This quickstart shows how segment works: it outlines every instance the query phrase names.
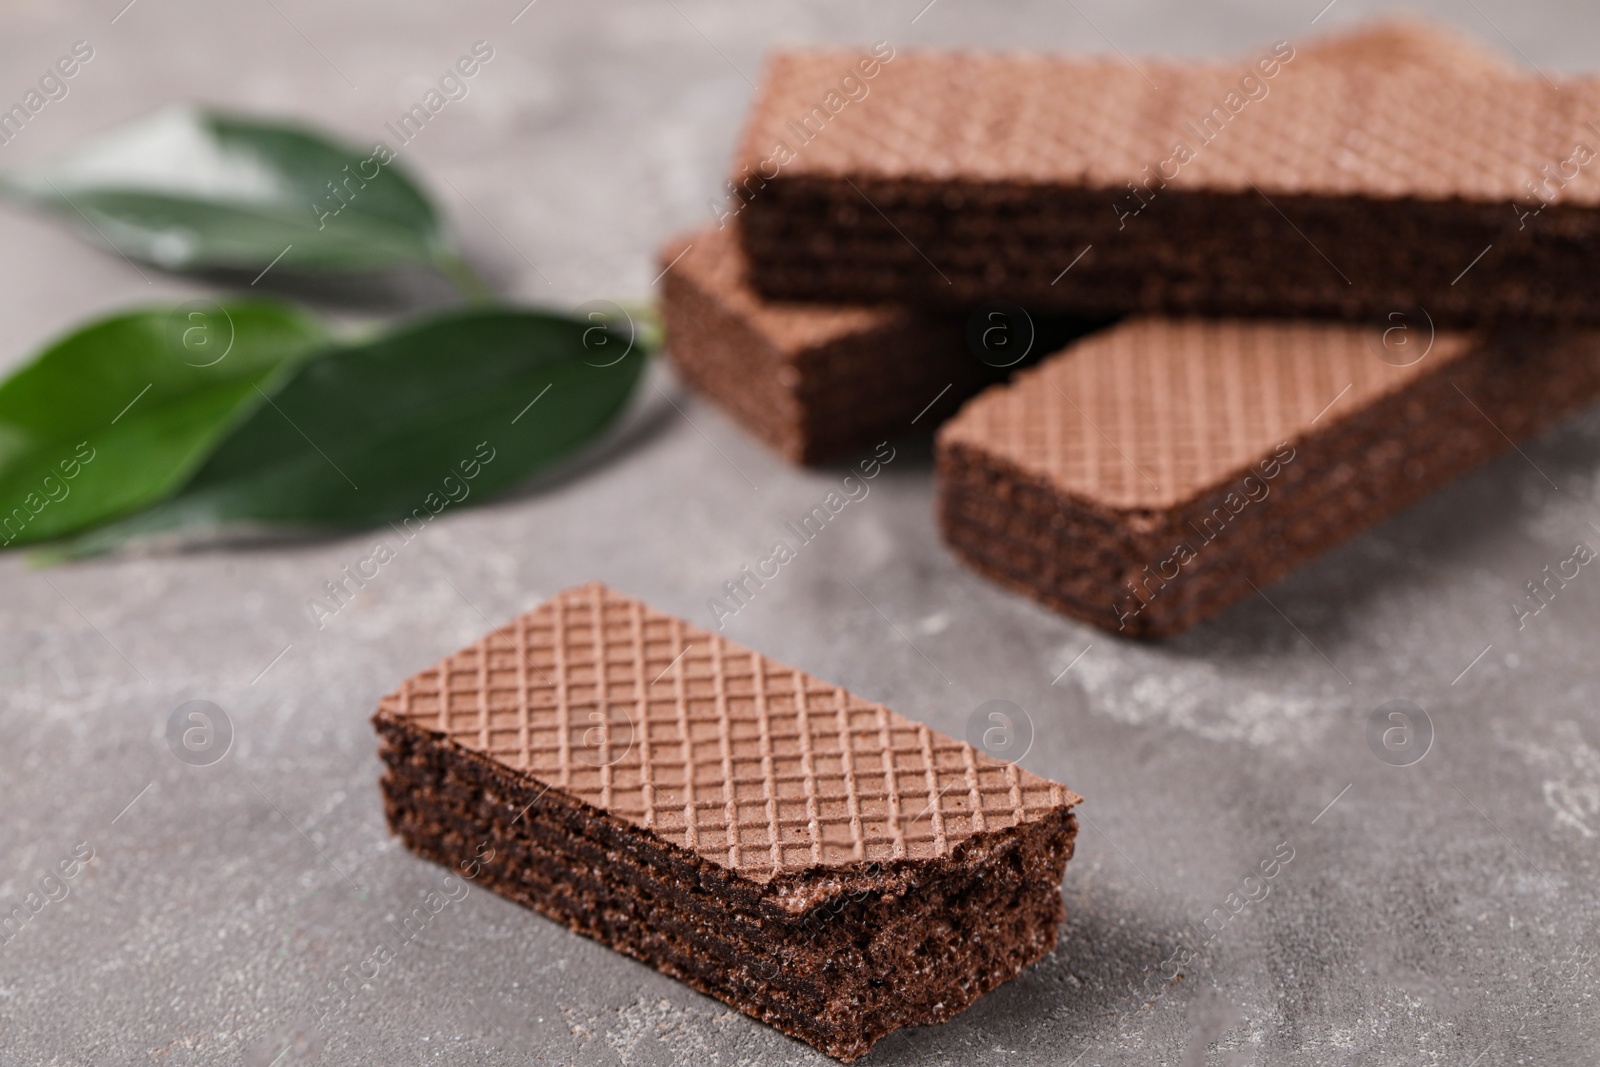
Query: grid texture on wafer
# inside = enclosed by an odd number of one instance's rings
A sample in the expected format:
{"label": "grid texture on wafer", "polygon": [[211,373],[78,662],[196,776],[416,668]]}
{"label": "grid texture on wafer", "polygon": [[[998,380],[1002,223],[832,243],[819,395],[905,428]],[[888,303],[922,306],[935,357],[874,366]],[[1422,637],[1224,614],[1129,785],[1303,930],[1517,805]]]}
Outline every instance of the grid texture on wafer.
{"label": "grid texture on wafer", "polygon": [[1421,329],[1406,348],[1380,330],[1333,323],[1134,319],[1092,336],[969,402],[941,431],[941,444],[976,447],[1028,474],[1044,478],[1065,492],[1112,509],[1167,508],[1226,482],[1285,442],[1295,441],[1314,427],[1325,429],[1471,349],[1471,334],[1441,332],[1434,336],[1425,356],[1400,367],[1378,357],[1412,360],[1430,340]]}
{"label": "grid texture on wafer", "polygon": [[816,868],[947,857],[972,837],[1025,824],[1080,801],[1064,788],[812,677],[596,584],[571,589],[407,681],[380,704],[379,713],[439,735],[757,882]]}
{"label": "grid texture on wafer", "polygon": [[[1175,188],[1284,194],[1502,202],[1527,199],[1543,165],[1570,159],[1577,144],[1595,144],[1600,78],[1547,78],[1478,63],[1358,62],[1353,48],[1348,62],[1281,60],[1268,79],[1250,61],[1194,63],[1009,54],[903,52],[881,67],[860,100],[839,104],[841,80],[855,72],[865,53],[836,50],[780,53],[769,62],[763,88],[733,167],[735,174],[768,173],[779,144],[783,179],[808,176],[1056,184],[1123,190],[1186,144],[1194,158],[1168,166],[1161,174]],[[1564,203],[1600,205],[1600,182],[1589,167],[1558,189]]]}

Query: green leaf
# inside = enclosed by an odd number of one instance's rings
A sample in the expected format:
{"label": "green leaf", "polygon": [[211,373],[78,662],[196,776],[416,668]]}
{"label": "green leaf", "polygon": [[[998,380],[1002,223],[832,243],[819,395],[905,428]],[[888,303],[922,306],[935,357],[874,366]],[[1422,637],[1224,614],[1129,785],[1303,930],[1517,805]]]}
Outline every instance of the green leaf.
{"label": "green leaf", "polygon": [[76,550],[97,552],[128,537],[187,524],[214,526],[243,522],[352,525],[399,521],[414,529],[449,508],[491,497],[577,449],[603,431],[625,406],[648,356],[625,322],[530,311],[495,310],[451,313],[364,344],[335,349],[310,363],[227,439],[178,496],[143,514],[89,535]]}
{"label": "green leaf", "polygon": [[199,301],[174,309],[150,309],[116,315],[94,323],[58,341],[0,385],[0,545],[28,543],[62,536],[145,506],[175,491],[194,474],[215,446],[288,377],[299,361],[327,340],[318,322],[283,305],[259,302],[218,305]]}
{"label": "green leaf", "polygon": [[87,238],[127,256],[168,270],[231,269],[256,273],[271,265],[285,271],[372,270],[407,264],[456,264],[444,225],[427,196],[394,159],[389,146],[349,147],[305,127],[230,115],[193,107],[174,107],[113,132],[50,166],[3,177],[0,188],[57,214]]}

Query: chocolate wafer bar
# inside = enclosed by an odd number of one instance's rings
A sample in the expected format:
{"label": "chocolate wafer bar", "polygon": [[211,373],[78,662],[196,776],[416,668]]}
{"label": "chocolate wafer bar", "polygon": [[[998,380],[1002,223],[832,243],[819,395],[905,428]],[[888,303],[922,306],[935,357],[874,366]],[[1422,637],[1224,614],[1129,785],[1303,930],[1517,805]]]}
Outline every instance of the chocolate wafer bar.
{"label": "chocolate wafer bar", "polygon": [[929,316],[884,306],[765,303],[746,286],[744,260],[732,228],[706,230],[668,243],[660,255],[664,273],[661,304],[668,355],[683,378],[763,442],[796,463],[822,463],[915,428],[912,420],[930,428],[953,412],[962,400],[999,378],[966,350],[959,316]]}
{"label": "chocolate wafer bar", "polygon": [[936,447],[939,521],[949,546],[981,573],[1075,617],[1126,636],[1155,637],[1180,633],[1600,396],[1600,333],[1427,333],[1424,326],[1378,329],[1300,322],[1135,319],[1086,339],[972,400],[940,430]]}
{"label": "chocolate wafer bar", "polygon": [[[746,285],[744,259],[732,226],[704,231],[669,242],[660,255],[663,273],[662,309],[669,357],[690,385],[717,403],[754,435],[795,463],[813,464],[841,458],[884,439],[935,426],[980,388],[999,380],[1010,370],[979,359],[968,340],[968,316],[925,314],[888,306],[764,302]],[[1075,319],[1043,318],[1015,327],[1029,332],[1034,360],[1099,324]]]}
{"label": "chocolate wafer bar", "polygon": [[1283,41],[1232,63],[894,51],[786,53],[773,58],[732,169],[752,286],[769,298],[905,302],[942,309],[1002,298],[1038,311],[1370,318],[1421,304],[1440,324],[1469,325],[1508,320],[1600,322],[1600,156],[1600,78],[1547,78],[1498,67],[1475,50],[1338,45],[1318,60]]}
{"label": "chocolate wafer bar", "polygon": [[898,1027],[943,1021],[1053,949],[1063,913],[1059,884],[1073,845],[1078,795],[806,674],[593,583],[569,590],[409,680],[382,701],[374,720],[387,770],[381,785],[389,824],[409,848],[848,1062]]}

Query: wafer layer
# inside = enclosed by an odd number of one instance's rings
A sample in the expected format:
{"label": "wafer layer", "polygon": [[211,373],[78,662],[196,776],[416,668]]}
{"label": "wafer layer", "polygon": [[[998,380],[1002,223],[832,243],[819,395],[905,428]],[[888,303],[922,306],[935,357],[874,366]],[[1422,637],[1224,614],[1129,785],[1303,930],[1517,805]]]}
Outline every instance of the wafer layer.
{"label": "wafer layer", "polygon": [[375,719],[388,769],[383,786],[391,825],[413,849],[440,862],[473,865],[485,884],[839,1056],[850,1059],[899,1026],[945,1019],[1053,947],[1060,908],[1058,885],[1074,834],[1071,792],[835,687],[593,584],[568,591],[407,682],[383,701]]}
{"label": "wafer layer", "polygon": [[[931,427],[954,411],[959,402],[996,377],[965,350],[959,318],[920,315],[888,307],[773,303],[761,300],[747,285],[742,254],[733,229],[709,230],[669,243],[660,256],[664,265],[677,261],[663,278],[662,307],[668,352],[675,367],[694,388],[710,398],[754,435],[794,462],[822,463],[916,428],[912,419]],[[937,398],[935,409],[917,418]]]}
{"label": "wafer layer", "polygon": [[1403,507],[1600,395],[1600,335],[1502,336],[1423,332],[1406,339],[1356,327],[1299,323],[1138,319],[1090,338],[971,401],[938,435],[940,522],[949,544],[981,571],[1074,616],[1126,635],[1157,636],[1179,632]]}
{"label": "wafer layer", "polygon": [[1428,47],[1425,35],[1411,41],[1336,42],[1323,57],[1303,56],[1287,41],[1233,64],[962,53],[791,52],[773,58],[735,163],[733,181],[748,192],[740,216],[754,287],[773,298],[895,300],[950,307],[998,297],[1038,310],[1365,317],[1421,304],[1441,323],[1526,318],[1594,321],[1600,317],[1594,250],[1600,237],[1599,79],[1546,77],[1501,69],[1468,47]]}

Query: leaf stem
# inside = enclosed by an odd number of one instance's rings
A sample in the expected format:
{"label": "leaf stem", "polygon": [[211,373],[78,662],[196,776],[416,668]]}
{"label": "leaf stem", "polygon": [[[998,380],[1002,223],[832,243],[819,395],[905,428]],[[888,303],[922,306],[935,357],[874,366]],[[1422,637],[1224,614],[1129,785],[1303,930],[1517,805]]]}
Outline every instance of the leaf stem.
{"label": "leaf stem", "polygon": [[460,294],[471,304],[478,307],[491,307],[500,303],[499,297],[488,283],[460,256],[453,253],[443,253],[435,257],[434,264],[439,273],[452,283]]}
{"label": "leaf stem", "polygon": [[622,301],[618,304],[636,327],[638,344],[647,352],[654,352],[660,349],[664,341],[664,326],[658,304],[651,300]]}

